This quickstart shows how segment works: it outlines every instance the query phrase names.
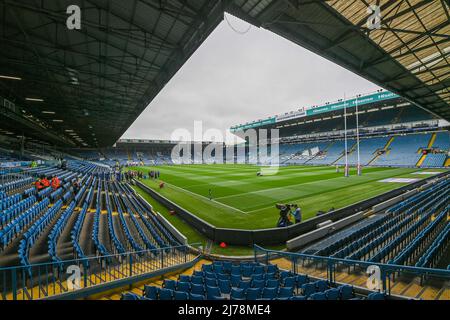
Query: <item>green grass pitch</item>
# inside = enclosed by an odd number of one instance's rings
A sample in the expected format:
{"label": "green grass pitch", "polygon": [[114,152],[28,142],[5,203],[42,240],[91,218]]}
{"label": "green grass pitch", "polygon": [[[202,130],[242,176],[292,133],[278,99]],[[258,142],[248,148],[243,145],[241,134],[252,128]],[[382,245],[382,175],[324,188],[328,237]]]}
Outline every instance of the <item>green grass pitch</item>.
{"label": "green grass pitch", "polygon": [[[268,176],[259,176],[255,175],[261,168],[251,165],[196,165],[162,166],[157,167],[161,174],[160,180],[165,182],[165,188],[159,189],[159,182],[151,180],[142,180],[145,184],[204,220],[218,227],[249,229],[274,228],[279,216],[278,210],[274,207],[276,203],[297,203],[302,209],[304,220],[314,217],[319,210],[326,211],[333,207],[338,209],[403,186],[406,183],[386,183],[379,180],[393,177],[414,178],[422,179],[429,176],[414,174],[419,171],[440,171],[436,170],[409,168],[364,168],[362,176],[356,176],[356,169],[351,169],[349,178],[344,177],[342,167],[340,173],[336,173],[335,167],[327,166],[316,167],[308,166],[295,166],[281,167],[276,175]],[[138,167],[129,169],[148,172],[156,167]],[[209,189],[211,189],[213,200],[209,199]]]}

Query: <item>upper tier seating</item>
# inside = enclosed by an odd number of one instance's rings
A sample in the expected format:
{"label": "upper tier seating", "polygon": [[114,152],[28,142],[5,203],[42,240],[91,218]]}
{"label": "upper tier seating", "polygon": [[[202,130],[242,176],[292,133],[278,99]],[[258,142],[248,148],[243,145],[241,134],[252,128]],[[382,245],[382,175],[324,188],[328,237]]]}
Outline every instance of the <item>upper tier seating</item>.
{"label": "upper tier seating", "polygon": [[422,155],[419,151],[422,148],[426,148],[428,144],[432,134],[412,134],[414,135],[399,136],[395,136],[394,140],[389,147],[387,152],[376,159],[373,164],[379,166],[415,166]]}
{"label": "upper tier seating", "polygon": [[436,134],[436,138],[432,146],[434,148],[448,151],[450,148],[450,132],[446,131],[442,131],[444,132],[439,132]]}
{"label": "upper tier seating", "polygon": [[432,154],[431,153],[427,155],[421,166],[422,167],[443,167],[445,162],[447,158],[447,155],[442,153]]}
{"label": "upper tier seating", "polygon": [[[316,156],[311,160],[306,163],[310,164],[319,165],[331,164],[337,160],[345,154],[345,141],[339,140],[340,141],[335,141],[327,147],[327,148],[324,152],[323,156]],[[355,145],[356,141],[350,138],[347,142],[347,149],[349,152],[354,145]]]}
{"label": "upper tier seating", "polygon": [[[361,139],[359,144],[360,150],[360,164],[364,166],[368,164],[376,155],[376,150],[383,149],[389,139],[386,137],[381,137],[379,138],[371,138]],[[349,165],[357,165],[358,161],[358,157],[356,145],[348,157],[348,161]],[[345,157],[343,157],[336,163],[339,165],[345,165]]]}

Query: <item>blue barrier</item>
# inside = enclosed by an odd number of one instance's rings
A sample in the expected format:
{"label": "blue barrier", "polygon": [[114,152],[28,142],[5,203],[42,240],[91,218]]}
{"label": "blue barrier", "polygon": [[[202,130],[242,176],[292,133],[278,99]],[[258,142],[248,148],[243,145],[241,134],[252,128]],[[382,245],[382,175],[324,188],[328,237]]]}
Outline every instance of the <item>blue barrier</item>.
{"label": "blue barrier", "polygon": [[[308,270],[313,271],[322,270],[326,276],[327,281],[332,284],[339,284],[336,279],[338,275],[342,275],[342,273],[356,275],[368,281],[372,281],[374,275],[373,270],[378,269],[379,273],[375,283],[377,284],[378,290],[386,295],[391,295],[391,285],[400,277],[409,279],[416,277],[420,278],[420,284],[424,289],[429,280],[435,283],[439,283],[443,289],[450,278],[450,270],[426,268],[410,266],[379,263],[364,261],[321,256],[299,253],[271,250],[254,245],[254,256],[255,262],[262,262],[268,265],[270,260],[274,259],[283,258],[290,262],[291,272],[297,274],[304,273]],[[369,289],[374,290],[374,288]]]}
{"label": "blue barrier", "polygon": [[[31,265],[0,268],[0,293],[5,300],[22,300],[43,299],[84,290],[95,287],[103,287],[104,292],[115,283],[130,283],[139,277],[167,268],[178,266],[197,259],[200,255],[192,253],[188,245],[174,247],[163,248],[105,256],[101,256]],[[161,254],[164,250],[166,254]],[[156,250],[159,254],[155,254]]]}

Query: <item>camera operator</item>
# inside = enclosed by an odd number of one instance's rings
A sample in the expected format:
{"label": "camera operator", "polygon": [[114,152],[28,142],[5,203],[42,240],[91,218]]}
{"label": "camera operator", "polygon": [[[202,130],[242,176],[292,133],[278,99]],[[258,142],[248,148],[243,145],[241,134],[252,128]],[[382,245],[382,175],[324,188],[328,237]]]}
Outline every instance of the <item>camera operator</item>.
{"label": "camera operator", "polygon": [[291,205],[289,204],[276,204],[276,208],[280,210],[280,217],[277,223],[277,227],[285,227],[290,225],[291,223],[289,220],[289,216],[291,208]]}

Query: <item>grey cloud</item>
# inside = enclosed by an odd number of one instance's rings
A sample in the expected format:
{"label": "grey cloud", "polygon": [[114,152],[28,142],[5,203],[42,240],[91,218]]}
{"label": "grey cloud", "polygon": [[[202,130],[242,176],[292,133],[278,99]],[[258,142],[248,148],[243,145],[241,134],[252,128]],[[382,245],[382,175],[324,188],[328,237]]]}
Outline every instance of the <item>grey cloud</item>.
{"label": "grey cloud", "polygon": [[[192,129],[194,120],[202,120],[205,128],[216,128],[224,131],[233,125],[250,121],[293,110],[303,106],[310,106],[343,98],[344,94],[348,96],[378,90],[376,85],[317,55],[266,30],[253,27],[244,35],[236,34],[224,20],[172,79],[122,137],[125,138],[168,139],[173,131],[178,128]],[[231,16],[227,17],[235,29],[246,31],[248,24]]]}

